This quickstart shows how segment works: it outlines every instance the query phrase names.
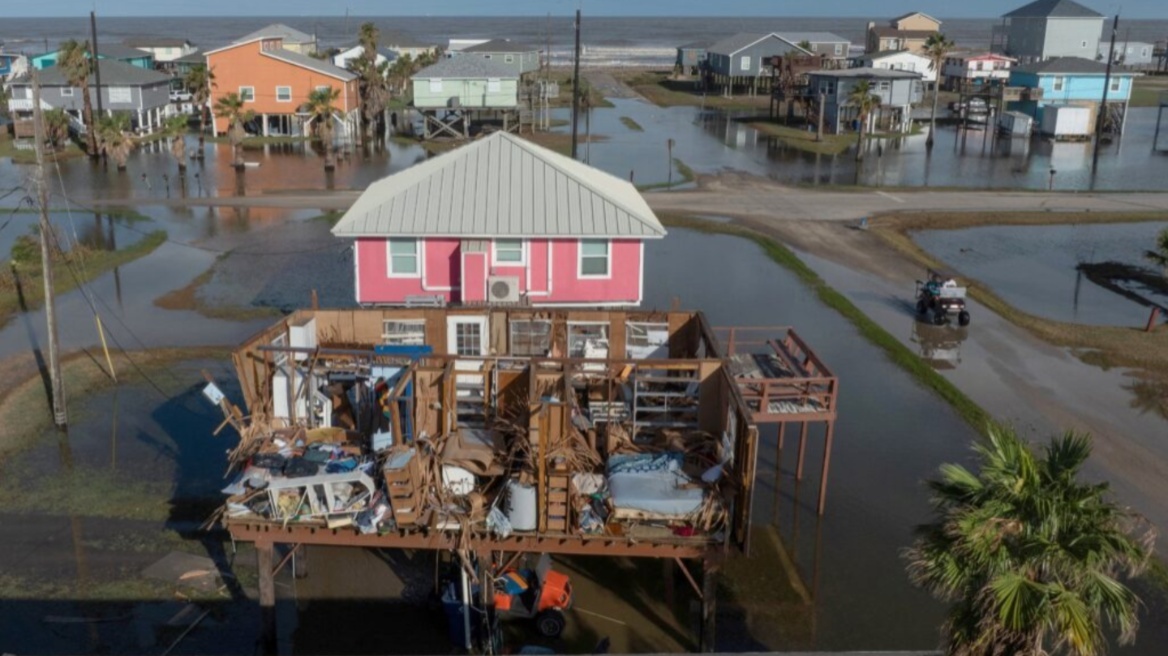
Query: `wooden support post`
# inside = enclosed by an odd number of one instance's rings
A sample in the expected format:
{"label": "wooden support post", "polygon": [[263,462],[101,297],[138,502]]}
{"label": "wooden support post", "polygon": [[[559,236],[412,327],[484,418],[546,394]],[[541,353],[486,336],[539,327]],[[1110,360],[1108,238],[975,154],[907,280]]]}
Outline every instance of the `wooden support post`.
{"label": "wooden support post", "polygon": [[308,575],[308,563],[307,546],[303,544],[299,544],[294,547],[293,564],[293,574],[296,579],[305,579]]}
{"label": "wooden support post", "polygon": [[803,478],[804,462],[807,434],[808,422],[805,421],[800,424],[800,434],[798,452],[796,475],[796,480],[800,482]]}
{"label": "wooden support post", "polygon": [[274,544],[270,542],[256,542],[255,546],[257,558],[259,597],[261,617],[259,652],[265,656],[277,654],[277,632],[275,606],[274,563]]}
{"label": "wooden support post", "polygon": [[822,516],[825,510],[826,492],[832,446],[834,427],[834,421],[828,421],[826,424],[826,433],[820,484],[818,502],[818,514]]}
{"label": "wooden support post", "polygon": [[715,652],[716,603],[718,563],[713,557],[707,557],[703,562],[702,596],[701,603],[701,624],[699,642],[699,652],[710,653]]}

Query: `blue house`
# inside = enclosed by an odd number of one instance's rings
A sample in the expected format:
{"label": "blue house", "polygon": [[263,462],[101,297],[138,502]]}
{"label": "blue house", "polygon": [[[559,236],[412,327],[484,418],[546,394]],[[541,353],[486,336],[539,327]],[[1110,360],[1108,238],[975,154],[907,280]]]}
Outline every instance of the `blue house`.
{"label": "blue house", "polygon": [[[1016,67],[1010,71],[1009,86],[1041,91],[1024,94],[1024,100],[1008,103],[1007,109],[1022,112],[1031,116],[1038,122],[1042,121],[1043,108],[1052,105],[1069,105],[1093,108],[1092,116],[1098,111],[1106,84],[1107,64],[1079,57],[1062,57]],[[1113,66],[1107,96],[1108,107],[1114,118],[1118,118],[1120,130],[1131,95],[1135,74]]]}
{"label": "blue house", "polygon": [[[99,43],[98,50],[98,59],[109,59],[123,62],[139,68],[150,70],[154,69],[154,56],[149,52],[115,43]],[[40,71],[57,65],[60,51],[56,50],[38,55],[30,56],[30,64]]]}

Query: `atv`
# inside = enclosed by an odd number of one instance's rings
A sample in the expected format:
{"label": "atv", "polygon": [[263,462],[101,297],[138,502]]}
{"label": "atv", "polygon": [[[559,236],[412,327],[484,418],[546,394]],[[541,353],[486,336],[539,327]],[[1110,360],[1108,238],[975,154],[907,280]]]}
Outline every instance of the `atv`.
{"label": "atv", "polygon": [[927,281],[917,280],[915,293],[917,315],[923,318],[930,314],[935,325],[943,325],[949,322],[951,316],[956,316],[958,324],[963,327],[968,326],[971,320],[970,314],[966,309],[966,288],[958,286],[955,277],[947,273],[931,269],[927,269]]}

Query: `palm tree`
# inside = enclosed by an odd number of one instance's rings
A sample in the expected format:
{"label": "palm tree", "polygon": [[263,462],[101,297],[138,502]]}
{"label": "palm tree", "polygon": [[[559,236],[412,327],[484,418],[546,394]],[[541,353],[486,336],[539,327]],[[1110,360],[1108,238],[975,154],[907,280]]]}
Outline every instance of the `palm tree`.
{"label": "palm tree", "polygon": [[182,174],[186,168],[185,145],[185,138],[188,128],[188,118],[183,115],[177,115],[169,118],[165,121],[162,130],[163,135],[170,140],[171,151],[178,165],[179,173]]}
{"label": "palm tree", "polygon": [[945,627],[946,653],[962,656],[1066,654],[1070,656],[1097,656],[1105,652],[1105,631],[1117,630],[1121,644],[1131,643],[1137,631],[1139,600],[1120,578],[1138,576],[1151,556],[1154,532],[1144,521],[1108,500],[1108,484],[1084,484],[1076,480],[1091,451],[1090,436],[1068,433],[1052,441],[1039,456],[1010,429],[992,428],[987,442],[975,446],[981,469],[976,474],[957,464],[942,465],[939,480],[930,481],[936,520],[920,528],[914,546],[906,552],[911,580],[952,605]]}
{"label": "palm tree", "polygon": [[1164,275],[1168,278],[1168,229],[1164,229],[1157,237],[1155,249],[1147,251],[1145,255],[1149,261],[1163,268]]}
{"label": "palm tree", "polygon": [[205,66],[194,66],[185,76],[183,82],[185,87],[192,95],[192,100],[199,114],[200,125],[199,134],[199,156],[202,156],[209,101],[212,89],[215,85],[215,76],[213,70]]}
{"label": "palm tree", "polygon": [[376,133],[377,118],[383,113],[389,99],[389,92],[387,79],[388,63],[377,64],[379,31],[373,23],[368,22],[361,25],[359,32],[359,42],[363,49],[360,57],[354,59],[349,62],[349,69],[359,76],[359,87],[365,142],[372,142]]}
{"label": "palm tree", "polygon": [[131,122],[128,114],[116,113],[100,119],[97,129],[101,151],[108,157],[114,159],[118,171],[126,170],[128,156],[135,144],[131,131]]}
{"label": "palm tree", "polygon": [[214,111],[216,116],[227,120],[229,124],[228,135],[233,151],[233,166],[237,169],[243,169],[244,165],[242,157],[242,142],[246,135],[244,124],[254,118],[254,112],[250,110],[244,110],[244,100],[235,92],[229,92],[215,102]]}
{"label": "palm tree", "polygon": [[43,114],[43,120],[45,127],[45,135],[51,148],[55,150],[62,146],[68,137],[69,118],[64,109],[57,108],[46,110]]}
{"label": "palm tree", "polygon": [[939,88],[942,77],[941,73],[944,60],[955,47],[954,42],[946,37],[943,33],[937,32],[929,36],[925,42],[925,49],[923,54],[930,59],[930,68],[934,73],[935,78],[934,82],[929,134],[926,141],[926,145],[929,149],[933,146],[936,129],[936,118],[938,106]]}
{"label": "palm tree", "polygon": [[862,160],[863,154],[863,144],[868,117],[873,110],[881,104],[881,98],[871,92],[871,83],[867,80],[860,80],[848,94],[848,103],[856,107],[858,111],[858,120],[859,124],[856,157],[856,161]]}
{"label": "palm tree", "polygon": [[90,157],[95,158],[99,156],[99,146],[96,132],[91,98],[89,91],[89,78],[93,71],[93,61],[88,41],[80,42],[71,39],[62,43],[58,56],[58,64],[72,87],[77,87],[80,91],[83,103],[82,121],[86,129],[87,137],[87,151]]}
{"label": "palm tree", "polygon": [[310,93],[307,102],[302,110],[309,114],[310,119],[316,127],[317,133],[323,143],[324,151],[324,166],[327,171],[336,168],[333,159],[333,124],[335,109],[333,103],[339,98],[340,90],[332,87],[321,87]]}

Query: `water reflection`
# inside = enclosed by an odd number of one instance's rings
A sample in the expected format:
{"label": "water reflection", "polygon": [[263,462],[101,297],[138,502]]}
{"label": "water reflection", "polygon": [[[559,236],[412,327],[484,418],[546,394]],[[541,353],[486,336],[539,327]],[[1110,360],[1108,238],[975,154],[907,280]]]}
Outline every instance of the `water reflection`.
{"label": "water reflection", "polygon": [[947,325],[943,326],[937,326],[914,318],[912,325],[912,333],[909,341],[918,345],[919,355],[935,369],[942,370],[956,369],[961,363],[961,345],[969,336],[968,328]]}

